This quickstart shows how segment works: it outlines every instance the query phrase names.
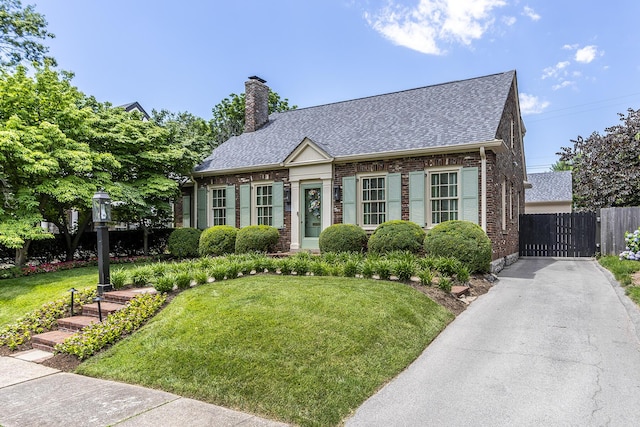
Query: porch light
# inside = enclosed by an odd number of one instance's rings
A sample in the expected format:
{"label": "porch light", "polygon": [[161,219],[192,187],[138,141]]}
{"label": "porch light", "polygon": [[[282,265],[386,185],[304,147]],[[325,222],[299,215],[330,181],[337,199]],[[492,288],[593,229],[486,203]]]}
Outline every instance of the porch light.
{"label": "porch light", "polygon": [[94,195],[92,199],[92,217],[94,223],[103,223],[111,221],[111,200],[109,196],[106,192],[102,191],[97,191]]}
{"label": "porch light", "polygon": [[340,202],[341,200],[341,188],[339,185],[335,185],[333,188],[333,196],[334,202]]}

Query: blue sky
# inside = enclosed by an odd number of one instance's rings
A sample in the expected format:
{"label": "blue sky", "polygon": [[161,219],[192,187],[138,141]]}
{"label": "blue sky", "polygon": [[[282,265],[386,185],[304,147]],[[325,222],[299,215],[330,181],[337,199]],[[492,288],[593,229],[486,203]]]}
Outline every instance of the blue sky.
{"label": "blue sky", "polygon": [[231,93],[242,93],[247,76],[257,75],[267,80],[269,87],[301,108],[507,71],[517,69],[522,113],[527,132],[525,140],[528,173],[545,171],[557,159],[556,152],[579,135],[584,137],[618,123],[617,113],[640,108],[640,33],[637,29],[640,7],[638,0],[597,1],[593,0],[316,0],[227,0],[136,1],[38,0],[35,9],[44,14],[56,38],[48,43],[61,68],[76,73],[74,84],[85,93],[117,105],[137,101],[147,110],[187,111],[209,120],[212,107]]}

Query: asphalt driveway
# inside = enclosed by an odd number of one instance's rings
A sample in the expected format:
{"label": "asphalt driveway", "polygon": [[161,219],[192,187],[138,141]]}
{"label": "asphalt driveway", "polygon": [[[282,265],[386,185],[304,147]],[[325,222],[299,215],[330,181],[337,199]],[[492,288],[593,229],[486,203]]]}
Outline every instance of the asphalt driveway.
{"label": "asphalt driveway", "polygon": [[501,272],[499,284],[473,304],[448,327],[409,368],[364,403],[347,422],[346,426],[556,426],[626,426],[637,425],[640,419],[640,312],[608,274],[594,260],[522,259]]}

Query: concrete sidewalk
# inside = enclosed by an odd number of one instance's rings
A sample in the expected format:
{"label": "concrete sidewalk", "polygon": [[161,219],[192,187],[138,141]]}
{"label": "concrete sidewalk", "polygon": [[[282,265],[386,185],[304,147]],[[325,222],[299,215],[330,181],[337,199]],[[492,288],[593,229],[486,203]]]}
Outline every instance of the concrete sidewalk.
{"label": "concrete sidewalk", "polygon": [[286,425],[236,411],[156,390],[62,372],[34,363],[12,357],[0,357],[0,425],[4,427],[51,426],[145,426],[255,426],[272,427]]}
{"label": "concrete sidewalk", "polygon": [[411,366],[364,403],[347,422],[346,426],[556,426],[637,426],[640,419],[640,342],[638,332],[640,328],[638,307],[631,303],[609,273],[592,260],[523,259],[501,272],[497,286],[480,298],[446,328]]}

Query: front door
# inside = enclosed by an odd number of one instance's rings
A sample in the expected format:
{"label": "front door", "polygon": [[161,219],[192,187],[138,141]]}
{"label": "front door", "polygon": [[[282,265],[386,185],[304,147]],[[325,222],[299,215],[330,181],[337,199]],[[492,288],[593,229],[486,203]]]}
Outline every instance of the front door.
{"label": "front door", "polygon": [[301,186],[301,203],[302,205],[300,210],[301,248],[306,249],[319,249],[319,236],[322,229],[322,184],[305,184]]}

